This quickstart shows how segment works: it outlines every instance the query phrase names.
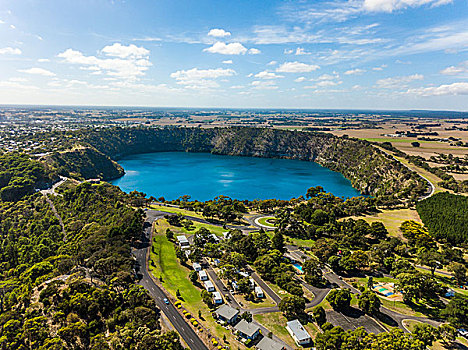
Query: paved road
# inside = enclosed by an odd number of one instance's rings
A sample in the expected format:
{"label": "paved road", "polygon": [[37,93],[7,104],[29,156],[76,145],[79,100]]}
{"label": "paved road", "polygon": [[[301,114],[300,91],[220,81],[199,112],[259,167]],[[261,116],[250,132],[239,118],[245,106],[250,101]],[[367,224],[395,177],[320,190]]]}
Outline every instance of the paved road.
{"label": "paved road", "polygon": [[244,310],[230,292],[229,290],[219,278],[216,273],[211,266],[210,264],[209,267],[205,269],[208,275],[215,285],[218,291],[222,294],[228,305],[243,312]]}
{"label": "paved road", "polygon": [[208,349],[195,332],[185,321],[185,320],[171,303],[167,305],[164,302],[164,297],[169,299],[159,286],[151,278],[147,269],[147,253],[150,248],[150,244],[152,224],[155,220],[163,217],[165,215],[157,211],[147,210],[147,218],[145,222],[145,227],[141,247],[134,251],[134,255],[140,267],[140,273],[142,274],[142,278],[139,283],[141,285],[148,291],[155,301],[158,307],[166,316],[170,321],[176,330],[181,336],[189,347],[193,350],[208,350]]}

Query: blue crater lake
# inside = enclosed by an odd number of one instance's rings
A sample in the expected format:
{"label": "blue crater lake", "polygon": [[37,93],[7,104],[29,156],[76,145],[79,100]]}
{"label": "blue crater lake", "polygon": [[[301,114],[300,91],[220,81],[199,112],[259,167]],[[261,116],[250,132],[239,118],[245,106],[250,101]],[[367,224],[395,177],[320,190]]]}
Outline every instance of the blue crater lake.
{"label": "blue crater lake", "polygon": [[332,171],[313,162],[294,160],[215,155],[206,153],[166,152],[151,153],[132,155],[119,161],[126,173],[123,177],[111,182],[126,192],[136,190],[158,198],[162,196],[168,200],[176,199],[183,195],[190,195],[192,200],[207,201],[219,195],[225,195],[239,200],[268,199],[272,198],[288,200],[305,194],[309,187],[322,186],[324,190],[340,197],[351,197],[360,195],[359,191],[352,187],[350,181],[343,177],[340,173]]}

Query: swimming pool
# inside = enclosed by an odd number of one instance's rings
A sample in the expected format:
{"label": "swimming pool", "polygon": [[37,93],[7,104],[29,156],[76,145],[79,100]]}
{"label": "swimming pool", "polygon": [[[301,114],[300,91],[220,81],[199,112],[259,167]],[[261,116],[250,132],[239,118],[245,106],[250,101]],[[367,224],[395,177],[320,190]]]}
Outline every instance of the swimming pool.
{"label": "swimming pool", "polygon": [[302,273],[303,271],[302,265],[299,264],[299,263],[295,263],[292,265]]}

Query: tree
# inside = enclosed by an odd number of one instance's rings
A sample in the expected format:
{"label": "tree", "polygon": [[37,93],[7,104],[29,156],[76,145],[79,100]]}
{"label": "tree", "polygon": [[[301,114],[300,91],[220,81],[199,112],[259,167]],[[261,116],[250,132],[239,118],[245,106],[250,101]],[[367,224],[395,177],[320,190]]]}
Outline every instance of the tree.
{"label": "tree", "polygon": [[286,252],[285,251],[284,240],[283,234],[278,230],[277,230],[272,238],[272,249],[274,249],[279,251],[282,253]]}
{"label": "tree", "polygon": [[297,296],[288,296],[282,299],[278,306],[280,310],[288,320],[292,319],[297,318],[304,314],[305,306],[305,302],[304,298]]}
{"label": "tree", "polygon": [[423,274],[419,272],[413,273],[400,273],[397,277],[398,281],[396,287],[399,290],[403,293],[403,299],[405,303],[409,303],[413,301],[413,298],[417,303],[422,299],[430,300],[434,300],[438,299],[438,295],[442,293],[443,289],[436,280],[427,274]]}
{"label": "tree", "polygon": [[378,221],[371,223],[371,235],[376,239],[381,240],[386,238],[388,234],[388,232],[386,228],[382,222]]}
{"label": "tree", "polygon": [[197,283],[198,279],[198,273],[196,271],[192,271],[189,273],[189,277],[191,281],[193,284]]}
{"label": "tree", "polygon": [[245,312],[241,314],[240,318],[243,319],[248,322],[252,322],[252,314],[250,312],[246,311]]}
{"label": "tree", "polygon": [[468,328],[468,298],[458,296],[454,296],[446,306],[446,308],[441,311],[441,316],[443,317],[455,327],[464,328]]}
{"label": "tree", "polygon": [[442,266],[442,261],[443,259],[441,255],[437,250],[433,249],[428,249],[424,247],[423,247],[419,249],[417,257],[420,264],[430,267],[431,273],[434,276],[436,268]]}
{"label": "tree", "polygon": [[428,324],[423,323],[421,324],[417,323],[414,327],[413,331],[412,332],[414,337],[422,342],[426,347],[431,346],[436,339],[437,333],[437,329],[434,327]]}
{"label": "tree", "polygon": [[361,310],[365,313],[370,315],[374,315],[378,313],[381,305],[381,301],[380,300],[374,292],[370,291],[366,291],[359,295],[358,298],[358,305]]}
{"label": "tree", "polygon": [[174,238],[174,234],[173,231],[170,230],[170,228],[167,228],[166,231],[166,236],[168,240],[172,240]]}
{"label": "tree", "polygon": [[414,147],[420,147],[420,143],[416,141],[412,141],[414,142],[411,142],[411,145]]}
{"label": "tree", "polygon": [[305,275],[305,278],[306,282],[314,286],[318,287],[322,285],[323,281],[323,274],[318,260],[314,259],[309,259],[304,262],[303,267],[303,271]]}
{"label": "tree", "polygon": [[342,311],[350,307],[351,298],[351,293],[349,289],[334,289],[329,292],[329,293],[326,298],[326,299],[334,309],[338,311]]}
{"label": "tree", "polygon": [[467,279],[467,270],[466,266],[460,263],[456,262],[452,262],[448,267],[449,271],[453,272],[454,277],[459,285],[461,285],[465,283]]}
{"label": "tree", "polygon": [[439,326],[438,331],[437,338],[441,340],[447,347],[451,347],[451,346],[456,339],[458,332],[456,328],[451,325],[447,324],[443,324]]}
{"label": "tree", "polygon": [[367,285],[368,290],[372,290],[373,288],[373,276],[369,276],[368,278]]}
{"label": "tree", "polygon": [[213,308],[214,306],[212,299],[212,298],[211,294],[207,291],[206,290],[202,290],[201,293],[202,299],[205,304],[210,308]]}
{"label": "tree", "polygon": [[312,311],[315,322],[321,327],[326,321],[326,315],[325,311],[323,307],[319,305],[314,308],[313,311]]}

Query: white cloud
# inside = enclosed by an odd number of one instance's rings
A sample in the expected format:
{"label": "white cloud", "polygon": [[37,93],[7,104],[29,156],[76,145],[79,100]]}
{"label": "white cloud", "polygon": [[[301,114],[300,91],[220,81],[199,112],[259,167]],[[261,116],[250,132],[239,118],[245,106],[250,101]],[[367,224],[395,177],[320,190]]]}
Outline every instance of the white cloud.
{"label": "white cloud", "polygon": [[231,36],[231,33],[222,29],[218,29],[214,28],[216,29],[212,29],[208,32],[208,36],[217,37],[227,37]]}
{"label": "white cloud", "polygon": [[254,75],[256,78],[263,79],[267,80],[280,78],[284,78],[284,76],[278,75],[272,72],[264,71],[263,71]]}
{"label": "white cloud", "polygon": [[333,72],[334,75],[327,74],[323,74],[318,77],[319,78],[309,79],[312,81],[316,81],[329,80],[338,79],[340,75],[335,72]]}
{"label": "white cloud", "polygon": [[273,60],[274,61],[271,61],[266,65],[271,66],[276,65],[278,62]]}
{"label": "white cloud", "polygon": [[248,51],[249,54],[256,55],[261,53],[262,52],[258,49],[254,48],[250,48]]}
{"label": "white cloud", "polygon": [[123,46],[119,44],[104,47],[101,53],[114,58],[99,58],[95,56],[86,56],[79,51],[70,49],[58,54],[58,58],[63,58],[65,63],[80,65],[80,69],[95,71],[101,71],[110,76],[131,80],[135,80],[139,77],[144,75],[146,71],[152,65],[148,57],[149,51],[141,47],[136,47],[135,45]]}
{"label": "white cloud", "polygon": [[20,72],[28,74],[36,75],[49,76],[55,76],[55,73],[52,72],[42,68],[34,67],[32,68],[20,70],[18,71]]}
{"label": "white cloud", "polygon": [[19,55],[23,52],[18,48],[7,47],[3,48],[0,48],[0,55],[4,54],[15,55]]}
{"label": "white cloud", "polygon": [[275,82],[270,80],[271,81],[254,81],[250,84],[255,87],[254,88],[254,89],[265,90],[274,90],[279,88],[277,87]]}
{"label": "white cloud", "polygon": [[302,82],[307,80],[305,77],[301,76],[302,77],[299,77],[293,81],[297,82]]}
{"label": "white cloud", "polygon": [[224,64],[233,64],[233,61],[231,60],[225,60],[221,62]]}
{"label": "white cloud", "polygon": [[412,74],[414,75],[406,76],[393,77],[382,79],[377,80],[376,85],[377,88],[386,89],[394,89],[403,88],[407,86],[407,83],[418,80],[423,80],[424,76],[420,74]]}
{"label": "white cloud", "polygon": [[240,43],[239,42],[226,44],[226,43],[221,42],[217,42],[207,49],[206,47],[203,51],[212,53],[216,53],[226,55],[235,55],[244,54],[247,52],[247,48],[245,47]]}
{"label": "white cloud", "polygon": [[324,80],[318,82],[314,85],[310,86],[304,86],[305,89],[315,89],[319,87],[330,87],[340,85],[342,84],[342,81]]}
{"label": "white cloud", "polygon": [[387,67],[387,65],[385,64],[380,65],[382,66],[373,67],[372,70],[377,71],[382,71],[383,69]]}
{"label": "white cloud", "polygon": [[135,45],[131,44],[127,46],[123,45],[119,43],[114,43],[113,45],[104,47],[101,52],[108,56],[112,57],[116,57],[124,59],[127,58],[133,58],[137,59],[149,56],[150,51],[143,47],[139,47]]}
{"label": "white cloud", "polygon": [[419,7],[425,5],[430,5],[433,7],[444,5],[452,2],[452,0],[364,0],[363,9],[370,12],[392,12],[396,10],[403,9],[410,7]]}
{"label": "white cloud", "polygon": [[463,73],[467,73],[468,71],[468,60],[462,62],[456,66],[450,66],[442,70],[440,73],[446,75],[457,75]]}
{"label": "white cloud", "polygon": [[320,68],[320,66],[303,63],[295,61],[296,62],[286,62],[280,65],[276,70],[277,72],[290,73],[303,73],[310,72],[316,70]]}
{"label": "white cloud", "polygon": [[284,52],[284,54],[291,54],[295,51],[292,49],[285,49]]}
{"label": "white cloud", "polygon": [[460,83],[455,83],[437,86],[438,87],[417,88],[408,90],[407,93],[411,94],[415,94],[421,96],[433,96],[456,95],[468,95],[468,82],[458,82]]}
{"label": "white cloud", "polygon": [[38,62],[42,63],[46,62],[50,62],[50,59],[44,58],[42,59],[38,59]]}
{"label": "white cloud", "polygon": [[363,69],[355,68],[357,69],[348,70],[343,73],[346,75],[358,75],[362,74],[367,71]]}
{"label": "white cloud", "polygon": [[219,84],[214,80],[221,77],[229,77],[237,73],[232,69],[225,69],[221,68],[213,69],[204,69],[192,68],[194,69],[177,71],[169,75],[173,78],[177,80],[177,84],[184,85],[185,88],[194,89],[205,89],[218,88]]}
{"label": "white cloud", "polygon": [[13,77],[9,79],[9,81],[16,82],[27,82],[28,80],[29,79],[18,77]]}
{"label": "white cloud", "polygon": [[305,49],[301,47],[300,47],[299,46],[296,50],[295,55],[309,55],[312,53],[305,51]]}

